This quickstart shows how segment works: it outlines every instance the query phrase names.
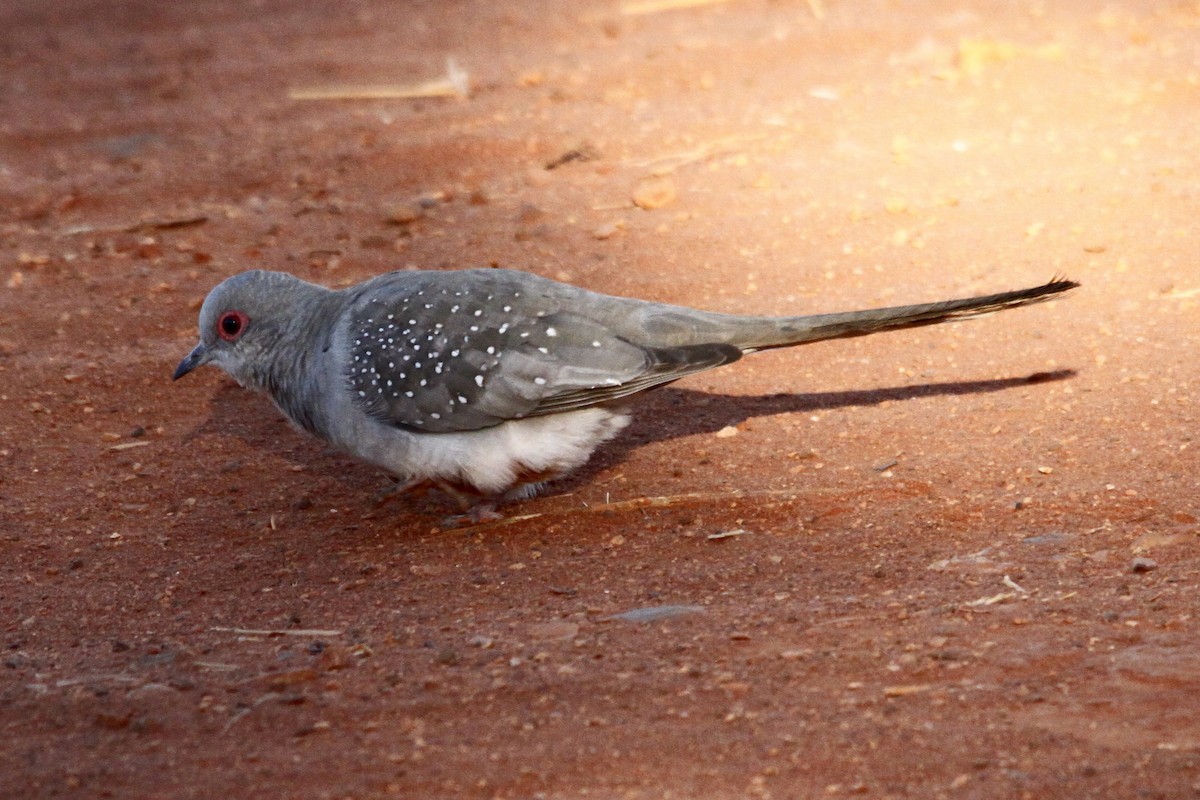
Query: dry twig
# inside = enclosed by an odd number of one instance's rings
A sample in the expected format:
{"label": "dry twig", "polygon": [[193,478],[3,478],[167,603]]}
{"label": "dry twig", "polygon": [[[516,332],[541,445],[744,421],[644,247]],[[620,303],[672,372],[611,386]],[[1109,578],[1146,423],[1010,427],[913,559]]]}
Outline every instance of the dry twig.
{"label": "dry twig", "polygon": [[547,516],[567,516],[599,512],[632,510],[646,508],[662,508],[690,503],[755,498],[776,498],[784,500],[793,500],[799,497],[798,493],[786,490],[737,490],[729,492],[696,492],[673,495],[650,497],[641,497],[595,506],[586,506],[559,511],[541,512],[508,517],[458,529],[457,531],[468,530],[475,532],[486,528],[507,526]]}
{"label": "dry twig", "polygon": [[714,5],[728,2],[728,0],[628,0],[621,5],[620,14],[627,16],[637,16],[687,8]]}
{"label": "dry twig", "polygon": [[230,627],[211,627],[210,631],[231,633],[241,636],[283,636],[306,637],[317,637],[324,636],[329,637],[342,635],[343,631],[339,630],[313,629],[249,629]]}
{"label": "dry twig", "polygon": [[443,97],[465,97],[469,95],[469,77],[466,71],[462,70],[453,59],[447,59],[446,74],[442,77],[414,84],[401,85],[395,84],[373,85],[335,85],[295,88],[288,90],[289,99],[302,101],[325,100],[358,100],[405,99]]}

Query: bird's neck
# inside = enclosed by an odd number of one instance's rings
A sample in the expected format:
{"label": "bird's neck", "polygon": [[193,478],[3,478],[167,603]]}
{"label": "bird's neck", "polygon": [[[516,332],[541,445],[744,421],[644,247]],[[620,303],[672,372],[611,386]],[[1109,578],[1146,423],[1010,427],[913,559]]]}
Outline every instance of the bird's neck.
{"label": "bird's neck", "polygon": [[343,294],[322,289],[320,293],[315,293],[297,301],[295,314],[281,326],[275,346],[271,349],[272,357],[262,363],[251,379],[258,389],[266,392],[283,413],[299,427],[317,436],[329,438],[329,423],[324,412],[326,404],[322,402],[321,391],[327,391],[325,369],[329,364],[335,325],[344,307]]}

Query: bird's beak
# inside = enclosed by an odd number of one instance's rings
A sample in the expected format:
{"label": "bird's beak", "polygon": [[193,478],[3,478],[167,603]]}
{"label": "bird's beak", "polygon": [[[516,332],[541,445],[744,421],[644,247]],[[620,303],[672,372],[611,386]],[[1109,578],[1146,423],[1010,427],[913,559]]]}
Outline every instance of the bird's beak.
{"label": "bird's beak", "polygon": [[180,362],[173,374],[172,380],[177,380],[190,372],[196,368],[205,364],[211,360],[211,353],[202,341]]}

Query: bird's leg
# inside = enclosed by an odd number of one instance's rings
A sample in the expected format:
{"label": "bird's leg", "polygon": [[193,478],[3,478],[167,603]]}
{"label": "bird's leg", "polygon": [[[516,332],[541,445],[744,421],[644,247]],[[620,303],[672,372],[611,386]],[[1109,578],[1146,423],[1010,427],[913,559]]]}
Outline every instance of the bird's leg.
{"label": "bird's leg", "polygon": [[402,481],[392,476],[393,484],[376,492],[373,497],[374,506],[379,507],[400,495],[420,488],[437,488],[450,497],[459,507],[463,513],[446,517],[440,523],[442,528],[450,529],[503,519],[503,515],[496,511],[497,500],[472,493],[446,481],[417,478]]}
{"label": "bird's leg", "polygon": [[427,479],[414,478],[406,481],[402,481],[390,475],[393,484],[376,492],[372,498],[373,506],[379,507],[400,495],[429,484]]}
{"label": "bird's leg", "polygon": [[456,515],[451,515],[443,519],[440,524],[443,529],[454,529],[484,522],[497,521],[503,519],[503,515],[496,510],[498,499],[483,496],[467,491],[453,484],[439,480],[434,482],[436,486],[453,499],[459,506],[463,513]]}

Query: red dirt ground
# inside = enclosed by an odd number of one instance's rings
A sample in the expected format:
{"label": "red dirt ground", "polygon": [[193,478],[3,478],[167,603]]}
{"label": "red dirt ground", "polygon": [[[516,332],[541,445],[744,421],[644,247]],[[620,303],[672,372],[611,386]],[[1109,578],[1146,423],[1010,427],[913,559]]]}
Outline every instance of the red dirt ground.
{"label": "red dirt ground", "polygon": [[[162,798],[1184,797],[1200,792],[1200,693],[1197,414],[1200,7],[1194,2],[740,1],[647,13],[611,2],[124,2],[11,0],[0,7],[0,618],[0,797]],[[210,368],[173,385],[169,373],[194,342],[196,308],[211,285],[242,269],[267,266],[338,287],[395,268],[515,267],[601,290],[728,311],[792,313],[921,301],[1035,284],[1061,271],[1085,285],[1062,301],[964,323],[764,354],[651,395],[632,430],[557,493],[510,508],[511,523],[442,533],[443,499],[433,494],[373,506],[385,477],[294,432],[269,404]],[[469,97],[296,99],[292,92],[332,87],[413,86],[446,74],[448,58],[469,77]],[[667,605],[696,609],[652,619],[617,615]]]}

